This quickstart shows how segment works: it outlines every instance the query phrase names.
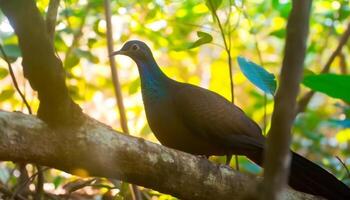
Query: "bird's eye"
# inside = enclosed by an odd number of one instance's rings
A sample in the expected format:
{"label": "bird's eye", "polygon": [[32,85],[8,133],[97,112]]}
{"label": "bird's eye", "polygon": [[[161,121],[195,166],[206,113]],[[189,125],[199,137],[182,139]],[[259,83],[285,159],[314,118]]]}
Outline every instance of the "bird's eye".
{"label": "bird's eye", "polygon": [[132,45],[131,49],[135,51],[139,49],[139,46],[137,44],[133,44],[135,45]]}

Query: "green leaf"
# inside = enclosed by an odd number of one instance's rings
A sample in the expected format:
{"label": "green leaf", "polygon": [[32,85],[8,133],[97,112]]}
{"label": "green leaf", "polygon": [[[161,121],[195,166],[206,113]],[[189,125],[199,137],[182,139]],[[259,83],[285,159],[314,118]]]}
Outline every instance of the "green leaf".
{"label": "green leaf", "polygon": [[280,16],[286,18],[288,17],[290,9],[291,9],[291,2],[289,1],[273,0],[272,1],[272,5],[274,9],[280,12]]}
{"label": "green leaf", "polygon": [[21,56],[21,52],[19,46],[14,44],[7,44],[9,45],[4,45],[4,49],[8,57],[15,58],[16,58]]}
{"label": "green leaf", "polygon": [[240,167],[241,165],[243,169],[253,174],[258,174],[262,172],[261,168],[259,167],[255,164],[248,160],[247,158],[241,156],[239,157],[239,161]]}
{"label": "green leaf", "polygon": [[339,120],[335,119],[330,119],[329,122],[338,126],[345,128],[350,128],[350,119]]}
{"label": "green leaf", "polygon": [[99,29],[99,25],[101,22],[101,20],[99,19],[95,21],[93,25],[93,29],[95,33],[99,35],[99,36],[106,37],[106,34]]}
{"label": "green leaf", "polygon": [[74,12],[72,8],[67,7],[63,9],[60,14],[67,17],[75,15],[74,14]]}
{"label": "green leaf", "polygon": [[276,30],[270,33],[270,35],[274,36],[278,38],[283,39],[285,36],[286,30],[284,29],[278,29],[280,30]]}
{"label": "green leaf", "polygon": [[0,80],[1,80],[7,76],[9,74],[8,70],[4,68],[0,68]]}
{"label": "green leaf", "polygon": [[13,97],[15,91],[12,89],[6,89],[8,90],[3,90],[0,94],[0,102],[3,101],[4,101],[12,97]]}
{"label": "green leaf", "polygon": [[321,92],[325,94],[334,98],[338,98],[343,100],[347,102],[350,102],[350,75],[342,75],[332,74],[328,73],[330,74],[311,75],[307,76],[304,77],[303,84],[307,87],[315,91]]}
{"label": "green leaf", "polygon": [[68,49],[68,47],[65,42],[61,36],[63,34],[55,34],[55,48],[57,51],[61,51],[66,52]]}
{"label": "green leaf", "polygon": [[80,58],[76,55],[74,53],[70,55],[65,59],[65,60],[64,64],[65,68],[72,68],[77,65],[79,64],[80,60]]}
{"label": "green leaf", "polygon": [[210,11],[211,10],[212,12],[216,12],[216,11],[221,4],[222,2],[222,0],[206,0],[206,5]]}
{"label": "green leaf", "polygon": [[188,49],[191,49],[207,43],[210,43],[213,39],[213,37],[209,34],[205,32],[199,31],[197,31],[197,35],[199,38],[198,40],[193,43],[189,45]]}
{"label": "green leaf", "polygon": [[64,180],[61,176],[56,176],[53,181],[53,183],[56,190]]}
{"label": "green leaf", "polygon": [[350,14],[350,6],[346,4],[344,4],[340,7],[338,20],[341,21],[345,19],[347,19]]}
{"label": "green leaf", "polygon": [[262,67],[245,58],[241,57],[238,57],[237,60],[240,67],[243,73],[248,79],[251,82],[266,93],[268,93],[272,95],[274,95],[276,88],[276,83],[275,76],[267,71]]}
{"label": "green leaf", "polygon": [[88,41],[88,48],[89,46],[90,50],[97,41],[97,39],[93,38],[89,38]]}
{"label": "green leaf", "polygon": [[[19,47],[17,46],[19,45],[13,44],[6,44],[8,45],[4,45],[3,48],[7,56],[10,60],[10,62],[12,62],[16,61],[17,58],[21,56],[21,52]],[[5,57],[1,54],[0,54],[3,59]]]}

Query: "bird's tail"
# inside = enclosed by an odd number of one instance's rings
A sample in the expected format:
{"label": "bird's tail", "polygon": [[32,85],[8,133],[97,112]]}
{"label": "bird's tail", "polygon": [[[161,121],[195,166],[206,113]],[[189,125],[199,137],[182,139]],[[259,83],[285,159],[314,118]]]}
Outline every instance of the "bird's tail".
{"label": "bird's tail", "polygon": [[[292,152],[292,160],[291,164],[289,180],[289,184],[293,189],[307,193],[315,195],[324,197],[330,200],[350,200],[350,188],[343,183],[343,182],[339,180],[333,175],[318,165],[301,156],[296,153]],[[258,153],[247,155],[247,157],[262,167],[263,155],[262,150]]]}

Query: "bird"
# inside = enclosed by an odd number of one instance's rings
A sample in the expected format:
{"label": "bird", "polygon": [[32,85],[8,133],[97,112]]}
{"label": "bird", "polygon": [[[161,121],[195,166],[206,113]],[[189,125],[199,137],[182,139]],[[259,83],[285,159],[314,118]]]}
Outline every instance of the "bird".
{"label": "bird", "polygon": [[[174,149],[201,156],[227,156],[228,161],[233,154],[238,155],[243,155],[247,157],[258,165],[263,167],[263,154],[265,147],[265,138],[262,133],[261,128],[238,107],[222,96],[212,91],[191,84],[179,82],[170,78],[161,70],[153,56],[151,49],[144,42],[137,40],[130,40],[125,43],[120,50],[112,52],[109,56],[122,55],[130,57],[137,65],[141,81],[141,90],[147,121],[152,131],[161,144]],[[292,158],[288,185],[296,190],[307,193],[324,197],[331,200],[335,200],[350,199],[350,188],[333,175],[318,165],[296,153],[292,151]]]}

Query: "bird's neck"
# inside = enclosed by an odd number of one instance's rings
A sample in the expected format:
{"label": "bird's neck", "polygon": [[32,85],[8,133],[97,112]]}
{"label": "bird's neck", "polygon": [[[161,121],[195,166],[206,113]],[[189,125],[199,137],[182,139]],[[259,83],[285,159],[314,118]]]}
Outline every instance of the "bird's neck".
{"label": "bird's neck", "polygon": [[147,60],[149,61],[136,62],[138,66],[138,69],[140,74],[142,91],[144,95],[150,95],[156,97],[160,97],[164,95],[166,95],[166,89],[167,85],[171,79],[170,79],[163,73],[158,65],[154,59]]}

